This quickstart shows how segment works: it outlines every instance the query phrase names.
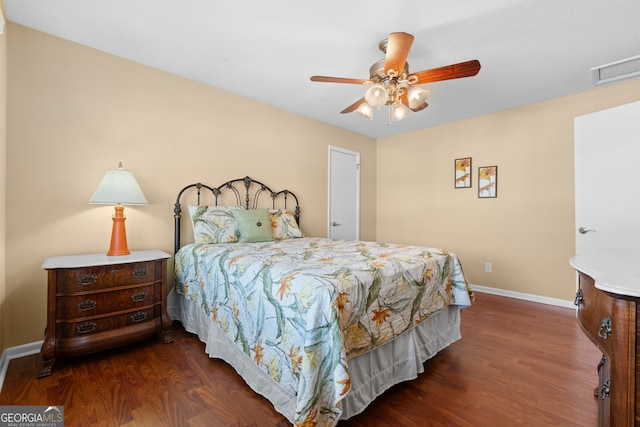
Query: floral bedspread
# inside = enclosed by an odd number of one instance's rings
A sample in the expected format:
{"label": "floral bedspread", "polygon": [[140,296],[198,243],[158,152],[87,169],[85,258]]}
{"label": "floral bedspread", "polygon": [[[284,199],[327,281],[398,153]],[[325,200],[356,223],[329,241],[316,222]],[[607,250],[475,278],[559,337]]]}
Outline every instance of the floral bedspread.
{"label": "floral bedspread", "polygon": [[447,305],[470,306],[473,297],[457,257],[441,249],[357,241],[334,241],[318,238],[300,238],[273,242],[186,245],[175,256],[176,290],[199,305],[236,345],[288,392],[296,397],[297,405],[294,423],[299,426],[334,426],[341,413],[339,402],[349,390],[350,382],[347,361],[384,343],[423,321]]}

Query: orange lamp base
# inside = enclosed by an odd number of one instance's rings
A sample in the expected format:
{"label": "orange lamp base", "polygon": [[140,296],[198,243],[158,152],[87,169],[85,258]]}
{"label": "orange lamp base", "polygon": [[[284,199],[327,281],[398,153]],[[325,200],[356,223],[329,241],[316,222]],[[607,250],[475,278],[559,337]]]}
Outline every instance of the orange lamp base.
{"label": "orange lamp base", "polygon": [[126,232],[124,223],[126,219],[123,214],[124,206],[120,205],[115,205],[115,216],[112,218],[113,222],[111,240],[109,252],[107,252],[107,256],[121,256],[130,254],[127,245]]}

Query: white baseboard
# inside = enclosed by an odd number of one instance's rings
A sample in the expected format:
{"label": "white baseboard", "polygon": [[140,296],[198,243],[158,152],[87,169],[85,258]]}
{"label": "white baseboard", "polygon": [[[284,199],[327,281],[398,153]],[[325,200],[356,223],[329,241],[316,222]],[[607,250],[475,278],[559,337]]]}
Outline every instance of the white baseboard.
{"label": "white baseboard", "polygon": [[18,346],[5,349],[0,358],[0,392],[2,389],[3,385],[6,374],[10,361],[14,359],[39,353],[44,340],[40,340],[42,341],[34,342]]}
{"label": "white baseboard", "polygon": [[531,294],[512,291],[471,284],[472,291],[474,291],[519,299],[540,303],[574,309],[576,308],[573,301],[547,297]]}

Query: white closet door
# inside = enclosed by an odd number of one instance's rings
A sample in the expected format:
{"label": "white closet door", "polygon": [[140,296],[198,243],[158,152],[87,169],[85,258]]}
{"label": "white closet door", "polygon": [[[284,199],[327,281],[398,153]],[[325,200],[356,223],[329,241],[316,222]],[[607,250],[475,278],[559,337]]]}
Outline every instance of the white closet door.
{"label": "white closet door", "polygon": [[575,149],[575,197],[576,253],[582,253],[601,248],[631,248],[640,249],[640,168],[638,164],[640,160],[640,101],[574,118]]}
{"label": "white closet door", "polygon": [[328,235],[329,239],[359,240],[360,217],[360,154],[355,152],[337,147],[329,146],[329,192]]}

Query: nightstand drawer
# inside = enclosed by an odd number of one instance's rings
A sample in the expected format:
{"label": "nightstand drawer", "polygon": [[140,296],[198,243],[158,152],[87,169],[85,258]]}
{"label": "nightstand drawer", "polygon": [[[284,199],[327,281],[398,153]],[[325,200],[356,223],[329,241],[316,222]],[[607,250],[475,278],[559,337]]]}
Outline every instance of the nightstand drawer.
{"label": "nightstand drawer", "polygon": [[69,269],[62,269],[56,270],[56,280],[58,284],[57,293],[72,293],[102,289],[106,287],[112,287],[124,285],[151,282],[162,278],[161,272],[155,268],[160,265],[156,261],[144,262]]}
{"label": "nightstand drawer", "polygon": [[161,301],[161,283],[154,284],[111,291],[72,296],[57,296],[57,303],[58,310],[57,317],[61,320],[69,320],[89,317],[118,311],[122,311],[150,305]]}
{"label": "nightstand drawer", "polygon": [[153,320],[160,315],[161,308],[159,305],[139,310],[133,310],[129,312],[113,316],[89,319],[80,321],[58,323],[56,326],[56,335],[62,338],[67,338],[83,336],[88,336],[100,332],[107,331]]}

